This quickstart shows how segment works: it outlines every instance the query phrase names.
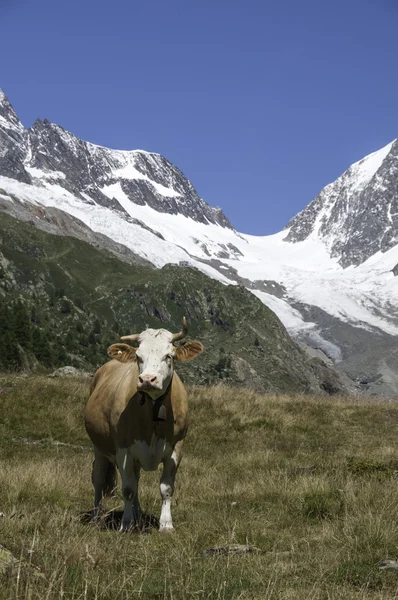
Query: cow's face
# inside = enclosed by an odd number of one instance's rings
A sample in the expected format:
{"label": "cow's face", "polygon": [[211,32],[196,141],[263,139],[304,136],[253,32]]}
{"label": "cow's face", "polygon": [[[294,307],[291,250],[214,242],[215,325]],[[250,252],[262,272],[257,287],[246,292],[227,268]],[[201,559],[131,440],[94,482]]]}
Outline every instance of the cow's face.
{"label": "cow's face", "polygon": [[154,399],[164,393],[171,381],[173,374],[174,348],[171,342],[172,338],[172,334],[164,329],[157,330],[149,329],[140,334],[139,346],[136,352],[136,357],[139,373],[139,377],[137,387],[138,391],[145,391]]}
{"label": "cow's face", "polygon": [[180,346],[176,346],[172,343],[177,335],[163,329],[147,329],[133,340],[139,343],[138,348],[134,348],[125,344],[115,344],[108,348],[108,355],[122,362],[130,362],[135,360],[137,362],[139,374],[138,378],[137,389],[146,393],[154,400],[164,394],[173,376],[175,360],[187,360],[193,358],[203,351],[202,343],[192,341]]}

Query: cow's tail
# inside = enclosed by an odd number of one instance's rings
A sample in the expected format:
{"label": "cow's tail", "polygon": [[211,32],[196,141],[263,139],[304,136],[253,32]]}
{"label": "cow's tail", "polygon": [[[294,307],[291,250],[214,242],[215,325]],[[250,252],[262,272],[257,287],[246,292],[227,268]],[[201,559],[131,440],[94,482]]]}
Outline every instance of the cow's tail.
{"label": "cow's tail", "polygon": [[103,487],[102,492],[104,496],[111,496],[117,484],[117,473],[116,466],[113,462],[109,461],[107,467],[104,484]]}

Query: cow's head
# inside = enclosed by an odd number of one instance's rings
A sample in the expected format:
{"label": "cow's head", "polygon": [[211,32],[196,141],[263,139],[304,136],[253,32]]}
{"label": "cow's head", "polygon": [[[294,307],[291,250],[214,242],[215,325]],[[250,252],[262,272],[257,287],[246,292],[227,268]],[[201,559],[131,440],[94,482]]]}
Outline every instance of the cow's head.
{"label": "cow's head", "polygon": [[138,349],[126,344],[114,344],[108,348],[108,356],[123,362],[129,362],[136,361],[138,366],[139,374],[137,389],[148,394],[154,400],[161,396],[166,390],[172,378],[174,370],[174,361],[180,361],[192,359],[203,351],[202,343],[195,341],[189,341],[179,347],[174,343],[185,338],[188,332],[187,322],[184,316],[182,326],[182,330],[178,333],[173,334],[164,329],[148,329],[139,334],[121,337],[121,341],[138,342]]}

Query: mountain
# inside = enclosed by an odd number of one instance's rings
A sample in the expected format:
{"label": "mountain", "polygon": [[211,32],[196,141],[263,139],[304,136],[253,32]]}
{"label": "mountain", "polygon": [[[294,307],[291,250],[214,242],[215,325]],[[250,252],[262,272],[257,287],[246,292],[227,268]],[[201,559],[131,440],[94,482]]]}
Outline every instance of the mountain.
{"label": "mountain", "polygon": [[13,178],[25,183],[31,183],[31,179],[24,166],[24,161],[27,151],[27,132],[19,120],[13,108],[4,93],[0,89],[0,173],[7,177]]}
{"label": "mountain", "polygon": [[178,365],[178,372],[191,384],[229,383],[263,391],[282,392],[333,393],[346,391],[346,382],[318,359],[309,357],[291,338],[275,314],[245,288],[238,286],[225,286],[195,269],[183,269],[171,264],[157,270],[151,265],[126,264],[102,249],[95,248],[86,242],[66,236],[53,235],[3,213],[0,229],[0,367],[32,367],[40,363],[46,366],[65,364],[91,369],[102,364],[106,358],[105,349],[122,335],[138,331],[146,326],[163,327],[173,331],[179,329],[183,315],[187,316],[190,324],[190,335],[203,341],[206,350],[196,362]]}
{"label": "mountain", "polygon": [[384,253],[398,244],[398,139],[351,166],[345,173],[334,182],[324,188],[308,206],[291,220],[286,227],[290,230],[284,240],[292,242],[304,241],[314,234],[324,242],[332,257],[337,257],[339,263],[344,267],[361,264],[378,252]]}
{"label": "mountain", "polygon": [[38,119],[30,129],[25,130],[4,94],[0,98],[0,206],[3,211],[48,233],[78,237],[110,252],[131,265],[150,264],[160,269],[169,264],[193,268],[223,284],[244,287],[275,312],[292,336],[335,364],[336,368],[349,374],[368,393],[398,394],[398,345],[398,310],[396,301],[398,290],[397,204],[398,200],[398,141],[351,166],[340,178],[328,186],[278,234],[263,237],[241,234],[235,230],[221,210],[208,206],[181,172],[161,155],[147,152],[111,150],[82,141],[57,125]]}
{"label": "mountain", "polygon": [[132,201],[138,205],[147,205],[159,212],[170,214],[180,214],[202,223],[214,223],[231,228],[231,224],[219,208],[211,208],[200,198],[191,184],[183,175],[181,171],[160,155],[143,151],[120,151],[112,150],[82,141],[61,127],[46,120],[37,119],[31,128],[25,130],[4,93],[0,91],[0,140],[2,151],[1,174],[27,184],[45,183],[49,189],[60,186],[88,205],[111,208],[128,218],[125,209],[113,194],[114,190],[120,189]]}

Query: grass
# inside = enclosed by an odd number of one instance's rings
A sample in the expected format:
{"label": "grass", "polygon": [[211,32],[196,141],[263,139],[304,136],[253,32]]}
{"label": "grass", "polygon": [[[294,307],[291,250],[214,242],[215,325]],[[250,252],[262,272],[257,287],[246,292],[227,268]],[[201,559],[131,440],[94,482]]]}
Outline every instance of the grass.
{"label": "grass", "polygon": [[[398,573],[377,568],[381,559],[398,557],[398,444],[397,439],[398,405],[386,402],[363,402],[350,398],[337,399],[263,395],[222,386],[190,389],[191,422],[182,465],[178,474],[173,514],[176,530],[173,534],[127,535],[83,523],[79,516],[92,506],[90,474],[92,457],[81,414],[87,397],[87,383],[71,380],[51,380],[41,376],[1,376],[0,383],[0,511],[6,514],[0,521],[0,543],[27,562],[40,568],[44,577],[37,577],[33,570],[23,569],[18,576],[0,578],[0,600],[32,599],[119,600],[168,598],[177,599],[278,599],[311,600],[372,598],[389,600],[398,597]],[[159,473],[144,473],[141,480],[141,502],[146,511],[160,515]],[[250,544],[261,549],[261,554],[201,557],[203,549],[230,544]],[[110,508],[121,508],[120,494],[107,503]]]}

